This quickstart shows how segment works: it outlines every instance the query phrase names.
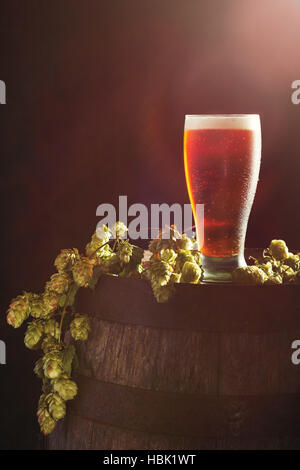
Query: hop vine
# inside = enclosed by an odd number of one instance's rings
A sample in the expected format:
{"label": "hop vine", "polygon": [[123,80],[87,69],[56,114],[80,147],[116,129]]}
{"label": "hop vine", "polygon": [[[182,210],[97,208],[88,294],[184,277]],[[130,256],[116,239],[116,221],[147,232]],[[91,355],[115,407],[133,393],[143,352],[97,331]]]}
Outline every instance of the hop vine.
{"label": "hop vine", "polygon": [[273,239],[267,249],[264,249],[261,258],[249,257],[249,266],[237,268],[233,273],[232,278],[235,283],[245,284],[264,285],[277,284],[300,283],[300,253],[295,254],[289,251],[285,241]]}
{"label": "hop vine", "polygon": [[[186,282],[200,282],[202,275],[199,259],[195,253],[187,251],[192,247],[193,242],[184,235],[180,235],[174,227],[169,227],[170,235],[166,240],[164,232],[160,232],[159,237],[150,243],[151,256],[148,260],[144,260],[144,250],[132,244],[126,239],[127,227],[121,222],[117,222],[111,230],[104,226],[95,232],[86,246],[83,255],[75,248],[61,250],[54,262],[57,272],[52,275],[45,285],[44,291],[40,294],[25,292],[11,301],[7,314],[7,323],[15,328],[19,328],[23,323],[27,323],[24,340],[25,346],[32,350],[41,350],[41,356],[34,365],[34,372],[42,382],[42,393],[38,403],[37,416],[41,431],[46,435],[50,434],[55,428],[57,422],[64,418],[67,409],[66,402],[75,398],[77,394],[77,385],[73,378],[77,361],[75,342],[87,340],[91,329],[88,315],[77,312],[74,306],[77,291],[81,288],[94,288],[103,274],[150,280],[157,302],[166,302],[173,292],[173,285],[182,279]],[[70,332],[72,342],[65,340]]]}
{"label": "hop vine", "polygon": [[[203,278],[203,270],[201,264],[201,254],[195,247],[195,241],[180,233],[172,226],[160,231],[158,237],[150,241],[148,252],[132,244],[126,238],[127,227],[121,222],[117,222],[111,230],[105,226],[95,232],[86,246],[83,255],[75,248],[61,250],[54,262],[57,272],[52,275],[45,285],[44,291],[40,294],[25,292],[11,301],[7,314],[7,323],[16,329],[27,322],[24,340],[25,346],[32,350],[40,350],[41,355],[34,365],[34,372],[42,383],[42,393],[38,402],[37,416],[42,434],[48,435],[54,430],[57,422],[65,417],[67,408],[66,402],[76,397],[78,388],[73,376],[77,365],[76,342],[87,340],[91,329],[88,315],[77,312],[74,306],[76,294],[80,288],[95,288],[103,274],[146,280],[150,282],[156,301],[160,303],[166,302],[174,295],[176,283],[200,284]],[[251,265],[235,269],[232,275],[233,282],[248,284],[278,284],[294,282],[300,283],[300,253],[290,253],[284,240],[273,240],[268,248],[264,250],[261,259],[250,258]],[[71,341],[65,338],[71,337]]]}

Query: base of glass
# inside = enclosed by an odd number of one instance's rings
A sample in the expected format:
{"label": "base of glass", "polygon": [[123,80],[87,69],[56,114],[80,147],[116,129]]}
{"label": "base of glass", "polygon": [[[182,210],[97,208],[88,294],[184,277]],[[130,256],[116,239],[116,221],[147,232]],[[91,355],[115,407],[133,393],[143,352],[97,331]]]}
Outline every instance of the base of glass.
{"label": "base of glass", "polygon": [[202,282],[207,283],[215,282],[222,283],[228,283],[232,282],[231,273],[238,267],[242,267],[247,266],[243,254],[238,254],[240,255],[229,257],[213,257],[202,255],[202,266],[204,270],[204,277]]}

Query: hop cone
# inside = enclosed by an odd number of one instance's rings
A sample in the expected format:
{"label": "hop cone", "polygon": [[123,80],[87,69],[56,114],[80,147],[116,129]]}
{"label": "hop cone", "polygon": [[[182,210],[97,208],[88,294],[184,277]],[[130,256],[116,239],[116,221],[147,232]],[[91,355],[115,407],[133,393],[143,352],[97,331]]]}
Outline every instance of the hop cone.
{"label": "hop cone", "polygon": [[295,282],[298,284],[300,284],[300,271],[298,271],[295,276]]}
{"label": "hop cone", "polygon": [[161,255],[161,260],[166,262],[169,264],[173,265],[177,257],[177,253],[172,249],[164,249],[166,250],[162,250]]}
{"label": "hop cone", "polygon": [[173,271],[172,267],[167,263],[166,262],[161,260],[162,259],[153,259],[155,260],[151,260],[150,268],[151,270],[152,276],[157,284],[161,286],[165,286],[169,281],[171,275]]}
{"label": "hop cone", "polygon": [[290,267],[286,265],[282,265],[280,268],[279,273],[281,276],[284,283],[288,283],[294,281],[296,275],[293,269]]}
{"label": "hop cone", "polygon": [[56,310],[59,305],[59,297],[57,293],[50,291],[46,291],[43,295],[43,302],[44,310],[46,313],[45,317],[46,316],[52,313]]}
{"label": "hop cone", "polygon": [[43,393],[40,397],[38,405],[37,414],[39,423],[42,418],[42,416],[47,410],[46,395]]}
{"label": "hop cone", "polygon": [[141,264],[144,254],[144,250],[138,246],[132,245],[133,249],[131,257],[129,264],[130,269],[135,269]]}
{"label": "hop cone", "polygon": [[272,240],[269,247],[269,251],[272,256],[277,260],[281,261],[285,259],[289,256],[289,253],[288,248],[284,240]]}
{"label": "hop cone", "polygon": [[202,267],[202,263],[201,254],[200,252],[195,250],[195,251],[192,252],[193,257],[194,259],[194,263],[195,261],[197,265],[198,263],[198,266]]}
{"label": "hop cone", "polygon": [[75,382],[70,379],[66,378],[60,378],[54,381],[54,385],[53,387],[55,392],[59,394],[63,400],[67,401],[72,399],[76,396],[77,392],[77,386]]}
{"label": "hop cone", "polygon": [[127,264],[130,262],[131,257],[133,253],[133,247],[129,242],[128,240],[125,240],[120,242],[117,250],[117,254],[122,265]]}
{"label": "hop cone", "polygon": [[290,267],[295,271],[298,271],[300,268],[300,259],[299,255],[291,253],[290,252],[288,256],[284,261],[285,265],[289,266]]}
{"label": "hop cone", "polygon": [[66,412],[66,406],[65,402],[61,397],[61,396],[56,393],[50,393],[46,396],[46,400],[48,407],[49,412],[53,419],[58,420],[62,419],[65,416]]}
{"label": "hop cone", "polygon": [[38,377],[42,379],[44,377],[43,366],[43,360],[41,357],[40,359],[36,361],[34,368],[34,372],[37,376]]}
{"label": "hop cone", "polygon": [[62,373],[63,371],[63,364],[61,355],[59,351],[55,350],[51,350],[47,352],[46,353],[43,359],[43,368],[45,376],[50,379],[55,379],[59,377]]}
{"label": "hop cone", "polygon": [[197,284],[201,279],[202,277],[202,269],[194,262],[192,262],[186,261],[182,269],[181,283],[182,282]]}
{"label": "hop cone", "polygon": [[174,292],[174,287],[173,283],[167,284],[169,285],[162,286],[153,278],[152,277],[151,284],[153,292],[153,293],[158,303],[164,303],[166,302],[173,296]]}
{"label": "hop cone", "polygon": [[44,330],[45,334],[51,336],[56,339],[58,340],[60,331],[59,324],[56,320],[52,319],[48,320],[47,320],[44,325]]}
{"label": "hop cone", "polygon": [[268,278],[267,274],[260,268],[257,266],[249,266],[245,267],[240,267],[235,269],[232,275],[232,278],[234,282],[249,284],[263,284]]}
{"label": "hop cone", "polygon": [[282,284],[282,277],[278,274],[274,275],[273,275],[268,278],[265,282],[265,284]]}
{"label": "hop cone", "polygon": [[46,286],[46,290],[55,292],[58,294],[65,294],[68,290],[69,285],[70,281],[70,277],[65,273],[56,273],[51,276],[50,281],[47,282]]}
{"label": "hop cone", "polygon": [[[107,272],[108,268],[107,267],[110,262],[111,258],[111,257],[115,255],[109,245],[105,245],[99,250],[96,253],[94,252],[93,256],[89,255],[89,257],[91,264],[96,265],[101,265],[101,268],[102,272],[106,270]],[[98,274],[96,274],[98,279],[99,278]],[[94,274],[98,272],[94,271]]]}
{"label": "hop cone", "polygon": [[126,226],[123,222],[117,221],[111,230],[112,238],[115,239],[120,238],[124,238],[125,235],[128,230]]}
{"label": "hop cone", "polygon": [[179,250],[192,250],[194,245],[193,241],[184,234],[183,233],[182,237],[176,240],[176,248]]}
{"label": "hop cone", "polygon": [[170,277],[169,285],[170,284],[179,283],[181,279],[181,275],[182,274],[178,273],[173,272]]}
{"label": "hop cone", "polygon": [[75,262],[76,258],[78,257],[78,253],[77,250],[73,249],[62,249],[60,253],[56,258],[54,262],[54,264],[58,272],[70,271]]}
{"label": "hop cone", "polygon": [[43,297],[40,296],[36,294],[34,294],[31,299],[30,304],[30,315],[34,318],[38,319],[41,318],[45,318],[47,315],[47,311],[44,304]]}
{"label": "hop cone", "polygon": [[88,316],[86,315],[77,314],[73,320],[70,325],[70,329],[72,337],[76,340],[80,340],[83,341],[87,340],[90,329],[90,326]]}
{"label": "hop cone", "polygon": [[104,225],[100,227],[97,227],[95,234],[95,236],[99,239],[103,241],[103,243],[104,243],[108,242],[111,236],[111,234],[109,228],[105,225]]}
{"label": "hop cone", "polygon": [[269,262],[261,264],[258,265],[258,267],[264,271],[267,275],[268,277],[272,277],[273,275],[273,269],[272,264],[269,260]]}
{"label": "hop cone", "polygon": [[76,284],[81,287],[86,287],[88,286],[93,274],[93,264],[90,259],[85,257],[81,257],[80,259],[76,261],[73,267],[73,277]]}
{"label": "hop cone", "polygon": [[43,340],[41,346],[42,349],[44,353],[46,353],[52,350],[60,351],[60,346],[56,339],[52,336],[46,336]]}
{"label": "hop cone", "polygon": [[38,346],[42,338],[43,334],[43,327],[40,321],[31,321],[33,322],[29,323],[25,334],[24,342],[26,347],[30,349],[36,349]]}
{"label": "hop cone", "polygon": [[45,435],[47,435],[51,433],[54,429],[56,425],[56,421],[52,418],[48,410],[44,409],[40,411],[40,414],[38,411],[38,421],[40,426],[41,432]]}
{"label": "hop cone", "polygon": [[40,413],[46,408],[47,408],[46,398],[46,394],[43,393],[40,397],[39,400],[37,413],[38,417]]}
{"label": "hop cone", "polygon": [[109,241],[110,236],[109,229],[105,226],[101,227],[103,228],[97,230],[93,235],[91,240],[86,246],[86,254],[88,257],[96,255],[97,256],[101,256],[102,253],[107,250],[108,245],[104,245]]}
{"label": "hop cone", "polygon": [[177,273],[181,273],[182,270],[185,263],[188,262],[194,263],[195,261],[194,257],[193,256],[190,252],[184,250],[180,250],[178,254],[176,259],[175,270]]}
{"label": "hop cone", "polygon": [[187,237],[185,236],[183,237],[173,224],[171,227],[167,226],[162,230],[160,230],[158,238],[151,240],[149,244],[149,250],[154,254],[160,253],[163,250],[171,249],[177,252],[181,247],[186,245],[187,241]]}
{"label": "hop cone", "polygon": [[7,323],[15,328],[19,328],[22,324],[29,316],[29,304],[30,294],[25,293],[24,295],[20,295],[15,299],[11,303],[8,310],[7,315]]}

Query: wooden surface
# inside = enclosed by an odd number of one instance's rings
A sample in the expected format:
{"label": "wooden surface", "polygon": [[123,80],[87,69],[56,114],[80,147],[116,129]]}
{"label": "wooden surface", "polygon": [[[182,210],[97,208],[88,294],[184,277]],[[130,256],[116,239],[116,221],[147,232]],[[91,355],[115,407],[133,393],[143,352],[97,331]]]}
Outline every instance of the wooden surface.
{"label": "wooden surface", "polygon": [[78,301],[79,310],[92,315],[92,331],[88,342],[79,344],[80,370],[78,377],[79,395],[68,407],[68,417],[60,424],[49,440],[49,447],[55,449],[234,449],[300,448],[300,368],[291,363],[291,342],[300,338],[300,287],[293,285],[282,286],[190,285],[179,285],[172,302],[157,305],[148,282],[106,277],[101,278],[95,292],[82,289]]}

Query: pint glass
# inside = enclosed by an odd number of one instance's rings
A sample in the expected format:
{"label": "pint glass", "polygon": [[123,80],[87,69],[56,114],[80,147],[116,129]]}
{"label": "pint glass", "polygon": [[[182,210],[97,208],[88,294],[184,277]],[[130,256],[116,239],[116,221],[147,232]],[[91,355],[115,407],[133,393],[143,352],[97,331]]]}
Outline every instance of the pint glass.
{"label": "pint glass", "polygon": [[[199,248],[202,254],[202,260],[204,271],[204,282],[227,282],[231,280],[231,273],[236,267],[245,266],[244,249],[247,225],[257,186],[261,156],[261,128],[259,115],[244,115],[186,115],[185,119],[184,142],[184,161],[187,186],[195,220]],[[203,211],[197,211],[197,204],[204,204],[204,221],[199,219]],[[204,233],[200,244],[200,233]]]}

